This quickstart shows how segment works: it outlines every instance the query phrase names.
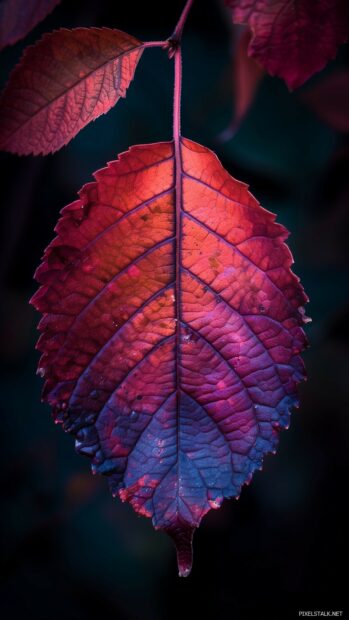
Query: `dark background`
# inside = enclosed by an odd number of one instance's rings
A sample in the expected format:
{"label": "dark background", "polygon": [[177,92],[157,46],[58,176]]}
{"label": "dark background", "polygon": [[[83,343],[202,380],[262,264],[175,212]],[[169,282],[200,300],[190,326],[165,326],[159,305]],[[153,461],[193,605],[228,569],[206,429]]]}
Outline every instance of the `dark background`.
{"label": "dark background", "polygon": [[[199,616],[231,619],[298,618],[298,610],[346,609],[347,568],[346,537],[348,527],[346,469],[348,462],[349,285],[348,258],[349,204],[349,137],[335,132],[303,104],[299,93],[339,67],[349,67],[349,49],[342,47],[336,61],[300,91],[290,94],[281,80],[265,77],[252,108],[234,139],[222,146],[215,139],[228,122],[232,103],[229,19],[216,0],[197,0],[186,27],[184,41],[183,134],[216,150],[227,170],[250,185],[255,195],[291,232],[290,243],[297,271],[311,300],[308,310],[314,322],[306,329],[312,346],[304,355],[310,380],[301,388],[301,409],[294,413],[290,430],[282,435],[277,456],[267,456],[263,473],[258,472],[238,501],[226,501],[220,511],[211,511],[194,537],[194,569],[189,579],[178,579],[174,548],[165,534],[153,531],[150,521],[136,516],[130,507],[110,498],[105,480],[91,476],[88,461],[74,454],[73,439],[54,426],[48,408],[40,403],[41,380],[35,375],[39,355],[35,350],[37,315],[27,302],[35,289],[32,275],[49,240],[60,209],[72,200],[83,183],[89,181],[93,172],[132,144],[171,139],[172,65],[161,50],[146,50],[125,101],[82,131],[67,147],[47,158],[22,157],[1,153],[1,349],[0,402],[1,406],[2,552],[0,611],[2,618],[87,620],[106,617],[116,620],[166,620]],[[96,25],[117,27],[148,41],[170,36],[184,2],[85,0],[63,3],[22,42],[2,52],[0,77],[4,83],[24,47],[54,28]]]}

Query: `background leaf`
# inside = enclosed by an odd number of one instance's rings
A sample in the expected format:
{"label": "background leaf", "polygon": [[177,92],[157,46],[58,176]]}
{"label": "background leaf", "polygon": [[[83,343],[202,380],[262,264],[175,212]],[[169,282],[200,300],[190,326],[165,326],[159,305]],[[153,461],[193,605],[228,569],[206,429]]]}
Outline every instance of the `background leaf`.
{"label": "background leaf", "polygon": [[301,100],[314,110],[317,116],[330,125],[335,130],[341,132],[349,132],[349,71],[346,69],[341,69],[323,77],[315,84],[301,94]]}
{"label": "background leaf", "polygon": [[0,0],[0,49],[13,44],[24,37],[40,22],[59,4],[60,0]]}
{"label": "background leaf", "polygon": [[[263,210],[244,185],[230,177],[210,150],[188,140],[182,140],[180,161],[175,162],[173,142],[133,147],[95,175],[97,181],[84,186],[77,201],[66,207],[56,229],[58,235],[48,248],[35,276],[42,285],[31,302],[44,314],[39,326],[42,333],[37,347],[43,352],[38,373],[45,378],[44,399],[52,406],[56,421],[76,437],[76,449],[91,458],[94,472],[108,475],[112,493],[130,502],[138,513],[152,518],[155,527],[166,530],[176,541],[180,574],[188,575],[191,565],[191,537],[204,515],[212,508],[218,508],[226,497],[238,496],[242,485],[250,481],[253,471],[261,467],[264,454],[276,450],[279,430],[288,426],[291,407],[297,404],[296,386],[304,374],[299,354],[306,342],[301,326],[305,320],[303,306],[307,299],[297,278],[291,271],[292,255],[284,243],[287,233],[270,212]],[[175,167],[181,165],[181,185],[175,189]],[[180,221],[175,218],[176,191],[180,201]]]}
{"label": "background leaf", "polygon": [[220,140],[224,142],[232,138],[238,130],[247,113],[253,104],[258,87],[264,75],[264,69],[252,57],[248,55],[248,49],[251,39],[251,32],[247,29],[242,29],[237,36],[237,40],[234,46],[232,64],[232,79],[234,94],[234,110],[230,124],[220,135]]}
{"label": "background leaf", "polygon": [[252,32],[253,36],[250,46],[250,52],[265,68],[269,73],[283,78],[291,89],[298,87],[316,72],[322,69],[336,55],[338,46],[348,40],[349,32],[349,3],[345,0],[226,0],[227,5],[231,7],[232,11],[233,21],[240,24],[248,24]]}
{"label": "background leaf", "polygon": [[0,100],[0,148],[19,154],[46,154],[56,151],[66,144],[87,124],[109,110],[120,98],[125,96],[143,50],[138,40],[123,32],[106,28],[79,28],[72,30],[62,29],[44,36],[37,44],[26,49],[20,63],[14,70]]}

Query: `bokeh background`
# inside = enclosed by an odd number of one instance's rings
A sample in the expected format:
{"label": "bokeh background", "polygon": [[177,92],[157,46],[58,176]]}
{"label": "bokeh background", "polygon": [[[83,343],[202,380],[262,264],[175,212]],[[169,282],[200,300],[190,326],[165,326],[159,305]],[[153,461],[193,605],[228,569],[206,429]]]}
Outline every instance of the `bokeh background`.
{"label": "bokeh background", "polygon": [[[0,611],[3,620],[18,618],[85,620],[108,617],[117,620],[168,620],[200,616],[241,620],[266,618],[285,619],[298,617],[298,610],[331,609],[346,610],[348,601],[346,577],[347,496],[349,375],[349,242],[349,137],[321,121],[300,95],[334,70],[349,69],[349,47],[342,46],[336,60],[298,92],[290,93],[281,80],[265,77],[251,109],[234,138],[225,144],[217,143],[217,136],[229,122],[232,105],[230,23],[221,3],[215,0],[197,0],[186,27],[184,41],[183,134],[216,150],[225,167],[238,178],[248,183],[256,196],[291,232],[289,242],[295,258],[295,271],[300,277],[311,300],[308,311],[314,322],[306,329],[312,346],[304,355],[310,380],[301,388],[301,409],[294,413],[290,430],[282,435],[277,456],[267,456],[263,473],[257,472],[250,486],[244,488],[239,501],[226,501],[220,510],[209,513],[195,537],[193,574],[186,580],[178,579],[174,548],[165,534],[154,532],[149,520],[137,517],[129,506],[111,498],[104,479],[91,476],[89,462],[74,453],[73,440],[54,425],[48,408],[40,403],[41,380],[35,375],[39,355],[34,349],[38,316],[27,302],[35,289],[32,275],[49,240],[60,209],[72,200],[83,183],[89,181],[93,172],[133,144],[171,138],[173,67],[161,50],[145,51],[125,101],[82,131],[67,147],[46,159],[1,154],[1,282],[0,359],[2,547],[1,562]],[[109,0],[63,0],[60,6],[23,41],[1,54],[1,79],[3,84],[25,46],[54,28],[97,25],[117,27],[146,40],[169,37],[183,5],[183,0],[117,2]]]}

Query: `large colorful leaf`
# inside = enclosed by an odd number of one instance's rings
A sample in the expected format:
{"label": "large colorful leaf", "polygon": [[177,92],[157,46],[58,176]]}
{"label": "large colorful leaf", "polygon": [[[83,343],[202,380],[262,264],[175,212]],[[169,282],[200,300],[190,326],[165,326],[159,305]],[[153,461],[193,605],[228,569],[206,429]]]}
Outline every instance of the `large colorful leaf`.
{"label": "large colorful leaf", "polygon": [[0,0],[0,49],[13,44],[24,37],[40,22],[59,4],[60,0]]}
{"label": "large colorful leaf", "polygon": [[27,48],[20,63],[15,69],[0,100],[0,148],[19,154],[46,154],[56,151],[71,140],[82,128],[115,105],[119,98],[124,96],[133,77],[138,62],[143,50],[142,45],[138,40],[123,32],[106,28],[78,28],[73,30],[62,29],[51,34],[46,35],[35,45]]}
{"label": "large colorful leaf", "polygon": [[252,32],[253,36],[249,49],[251,55],[257,59],[271,75],[275,75],[283,78],[291,89],[297,87],[306,81],[311,75],[320,70],[336,55],[338,46],[346,41],[349,35],[349,4],[347,0],[226,0],[227,5],[232,8],[233,19],[235,23],[248,24]]}
{"label": "large colorful leaf", "polygon": [[152,518],[155,527],[166,530],[176,541],[180,574],[188,575],[191,565],[191,539],[203,516],[212,508],[218,508],[224,498],[238,496],[242,485],[250,480],[254,470],[261,467],[264,454],[276,450],[279,430],[289,425],[290,407],[297,404],[296,385],[303,377],[303,366],[299,354],[306,344],[303,331],[305,295],[297,277],[291,271],[292,255],[284,243],[287,233],[272,214],[262,208],[243,185],[228,174],[210,150],[183,138],[176,152],[172,142],[134,147],[94,175],[97,180],[84,186],[78,200],[65,208],[56,229],[57,236],[47,249],[36,276],[42,286],[31,301],[44,314],[39,326],[42,333],[37,347],[43,352],[38,373],[45,378],[44,400],[52,405],[56,422],[76,436],[76,450],[92,458],[93,471],[108,475],[112,492],[131,503],[138,513]]}

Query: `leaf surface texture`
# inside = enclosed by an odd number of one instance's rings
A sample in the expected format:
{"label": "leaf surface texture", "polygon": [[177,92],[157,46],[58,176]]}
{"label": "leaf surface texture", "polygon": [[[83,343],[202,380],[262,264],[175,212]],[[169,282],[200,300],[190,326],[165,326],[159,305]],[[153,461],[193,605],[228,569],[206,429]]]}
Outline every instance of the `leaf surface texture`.
{"label": "leaf surface texture", "polygon": [[46,154],[56,151],[69,142],[82,128],[115,105],[119,98],[125,96],[143,50],[141,42],[127,34],[120,31],[106,28],[79,28],[72,30],[62,29],[46,35],[36,44],[25,51],[21,61],[11,74],[9,82],[0,99],[0,148],[19,154]]}
{"label": "leaf surface texture", "polygon": [[289,425],[290,407],[297,404],[296,385],[305,375],[299,354],[306,342],[303,331],[305,295],[297,277],[291,271],[292,256],[284,242],[288,232],[253,198],[246,186],[229,176],[211,150],[182,138],[178,158],[172,142],[135,146],[95,174],[95,181],[84,186],[78,200],[65,208],[56,228],[57,235],[46,251],[36,276],[41,285],[32,302],[41,313],[39,349],[43,352],[38,373],[45,377],[44,400],[52,405],[56,421],[76,437],[76,449],[91,458],[93,471],[108,475],[112,493],[130,502],[138,513],[152,518],[155,527],[166,530],[177,543],[180,574],[187,575],[191,567],[191,535],[209,509],[218,508],[224,498],[238,496],[242,485],[250,480],[254,470],[261,467],[264,454],[276,450],[279,430]]}

